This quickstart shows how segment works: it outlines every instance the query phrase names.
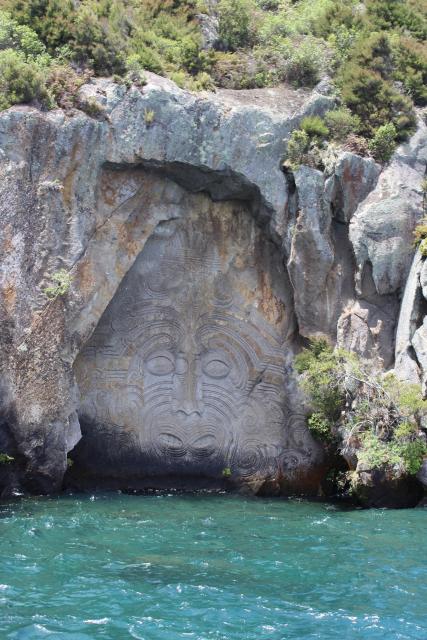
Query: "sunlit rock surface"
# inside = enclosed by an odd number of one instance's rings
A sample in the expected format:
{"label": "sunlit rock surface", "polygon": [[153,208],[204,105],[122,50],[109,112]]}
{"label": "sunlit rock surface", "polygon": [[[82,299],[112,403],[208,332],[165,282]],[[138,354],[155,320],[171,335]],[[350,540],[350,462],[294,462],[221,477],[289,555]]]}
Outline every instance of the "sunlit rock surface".
{"label": "sunlit rock surface", "polygon": [[[103,79],[82,87],[82,98],[95,100],[100,106],[98,116],[16,107],[0,113],[0,350],[0,449],[16,459],[1,472],[0,483],[4,496],[16,491],[51,492],[61,488],[70,450],[75,463],[71,472],[133,488],[151,478],[172,477],[178,482],[237,484],[256,492],[318,493],[324,456],[304,425],[305,406],[295,386],[292,362],[304,339],[318,334],[369,357],[378,352],[386,367],[393,366],[394,337],[402,292],[414,249],[409,241],[418,213],[424,133],[422,128],[381,174],[377,164],[345,152],[327,175],[302,167],[293,178],[281,171],[286,139],[306,114],[322,114],[334,105],[331,96],[286,88],[233,92],[191,94],[150,73],[147,87],[128,89]],[[69,272],[71,285],[65,295],[49,300],[44,291],[59,268]],[[406,187],[401,204],[388,175],[403,166]],[[388,209],[375,217],[368,212],[382,200],[382,188]],[[159,389],[159,407],[154,400],[155,388]],[[397,235],[406,237],[404,248]]]}

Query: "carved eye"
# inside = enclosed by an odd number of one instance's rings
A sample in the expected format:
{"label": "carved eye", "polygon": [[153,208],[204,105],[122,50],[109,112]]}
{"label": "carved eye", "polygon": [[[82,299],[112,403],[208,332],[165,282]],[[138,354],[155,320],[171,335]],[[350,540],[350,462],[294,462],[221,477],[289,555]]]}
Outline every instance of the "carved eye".
{"label": "carved eye", "polygon": [[175,365],[169,357],[161,355],[153,357],[146,362],[146,366],[149,372],[155,375],[160,376],[169,374],[173,372],[175,368]]}
{"label": "carved eye", "polygon": [[218,359],[212,359],[204,364],[203,369],[204,373],[209,376],[213,378],[223,378],[227,376],[230,370],[230,368],[227,364],[222,361]]}

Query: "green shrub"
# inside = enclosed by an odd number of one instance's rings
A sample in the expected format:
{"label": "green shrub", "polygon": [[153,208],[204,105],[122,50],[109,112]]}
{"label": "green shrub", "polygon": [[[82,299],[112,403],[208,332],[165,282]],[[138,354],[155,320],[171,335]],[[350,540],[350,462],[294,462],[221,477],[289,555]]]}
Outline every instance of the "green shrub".
{"label": "green shrub", "polygon": [[324,66],[324,53],[316,40],[307,38],[301,41],[293,43],[288,52],[288,56],[285,65],[285,76],[287,81],[297,87],[307,86],[312,87],[319,81],[321,72]]}
{"label": "green shrub", "polygon": [[351,134],[356,132],[360,127],[360,119],[357,115],[353,115],[348,108],[342,107],[337,109],[329,111],[325,114],[324,119],[325,123],[329,130],[332,138],[338,141],[341,141],[345,139]]}
{"label": "green shrub", "polygon": [[394,438],[390,441],[383,441],[372,433],[364,433],[362,439],[362,446],[358,454],[358,461],[372,469],[388,467],[394,468],[397,473],[405,473],[409,475],[415,475],[419,470],[422,464],[424,456],[427,454],[427,446],[423,438],[416,437],[412,440],[400,441]]}
{"label": "green shrub", "polygon": [[73,16],[75,12],[75,6],[72,0],[3,0],[2,5],[11,12],[14,17],[19,23],[31,27],[38,35],[41,41],[45,43],[50,53],[54,54],[57,49],[71,41],[71,30],[73,22]]}
{"label": "green shrub", "polygon": [[44,80],[44,69],[48,67],[51,61],[44,45],[39,39],[36,33],[27,26],[18,24],[8,13],[0,11],[0,109],[6,109],[14,104],[27,103],[36,100],[43,102],[47,101],[47,95]]}
{"label": "green shrub", "polygon": [[395,127],[392,123],[388,123],[381,126],[377,129],[372,140],[369,144],[369,148],[375,159],[381,162],[387,162],[391,157],[396,146],[396,142],[397,132]]}
{"label": "green shrub", "polygon": [[351,111],[361,119],[358,133],[369,138],[375,134],[376,129],[386,123],[392,123],[396,128],[398,140],[402,140],[411,132],[415,125],[415,117],[410,99],[399,92],[392,84],[394,70],[393,53],[389,38],[384,33],[374,33],[368,37],[360,35],[353,48],[351,57],[342,67],[338,74],[337,80],[344,103]]}
{"label": "green shrub", "polygon": [[312,340],[309,348],[302,351],[295,359],[295,369],[300,373],[304,374],[301,383],[304,390],[310,398],[317,415],[322,417],[327,423],[331,424],[339,417],[343,404],[342,393],[335,374],[339,368],[342,358],[341,353],[333,350],[325,340]]}
{"label": "green shrub", "polygon": [[45,64],[49,62],[49,57],[47,53],[45,45],[41,42],[36,33],[26,25],[21,25],[17,22],[6,12],[0,11],[0,50],[9,49],[14,49],[22,53],[26,60],[36,61],[41,65]]}
{"label": "green shrub", "polygon": [[144,112],[144,121],[148,128],[154,122],[155,118],[155,111],[151,109],[145,109]]}
{"label": "green shrub", "polygon": [[72,282],[72,278],[71,274],[64,269],[60,269],[60,270],[52,274],[50,278],[53,284],[52,284],[42,290],[48,298],[52,299],[56,299],[57,297],[65,295],[68,292]]}
{"label": "green shrub", "polygon": [[397,464],[402,466],[404,471],[411,476],[417,474],[421,467],[423,460],[427,453],[427,447],[425,441],[419,437],[411,441],[401,442],[393,442],[391,449],[394,456],[390,458],[393,462],[395,460]]}
{"label": "green shrub", "polygon": [[371,362],[362,362],[354,355],[341,350],[332,350],[325,341],[313,341],[308,349],[303,350],[295,359],[295,370],[301,374],[300,385],[310,399],[314,412],[308,417],[308,427],[318,439],[331,444],[340,435],[344,449],[349,446],[354,449],[359,463],[372,469],[377,468],[387,469],[397,477],[403,474],[412,475],[417,473],[427,452],[426,435],[421,428],[427,416],[427,401],[423,399],[420,385],[401,382],[392,375],[383,375],[380,370],[376,371]]}
{"label": "green shrub", "polygon": [[69,66],[63,65],[52,65],[47,72],[46,79],[46,86],[50,101],[51,106],[58,106],[66,110],[77,107],[77,97],[78,91],[83,84],[88,81],[90,77],[90,73],[78,74]]}
{"label": "green shrub", "polygon": [[256,57],[252,56],[245,52],[239,51],[234,53],[228,52],[218,52],[215,56],[215,62],[211,72],[213,80],[218,86],[231,89],[247,89],[265,86],[271,83],[273,76],[267,69],[267,65],[260,54]]}
{"label": "green shrub", "polygon": [[415,228],[414,233],[414,243],[417,244],[421,242],[427,238],[427,179],[424,179],[421,186],[423,198],[423,210],[424,216],[418,223]]}
{"label": "green shrub", "polygon": [[[355,119],[351,121],[343,112],[326,124],[335,140],[343,140],[355,134],[370,139],[381,125],[392,123],[396,128],[398,141],[405,139],[416,125],[411,100],[421,106],[427,104],[427,66],[426,21],[424,0],[308,0],[220,0],[216,6],[201,0],[81,0],[0,0],[0,9],[7,9],[10,14],[0,13],[0,50],[12,49],[21,53],[26,63],[33,63],[45,70],[53,57],[57,66],[70,66],[79,74],[89,69],[97,75],[114,75],[122,78],[125,85],[139,84],[144,70],[174,78],[180,86],[194,90],[212,88],[214,84],[229,88],[253,88],[287,82],[296,87],[314,86],[325,71],[331,74],[346,106]],[[218,13],[222,46],[234,55],[203,50],[200,23],[197,16],[201,11]],[[69,91],[67,105],[74,101]],[[364,145],[352,140],[361,150]],[[2,104],[11,104],[7,98]]]}
{"label": "green shrub", "polygon": [[427,20],[425,2],[423,5],[423,0],[414,2],[403,2],[399,0],[367,0],[367,6],[368,16],[376,30],[385,30],[398,29],[405,33],[409,33],[413,35],[421,41],[427,39]]}
{"label": "green shrub", "polygon": [[315,115],[313,116],[307,116],[301,121],[300,128],[302,130],[307,134],[310,139],[316,139],[321,140],[328,137],[329,133],[329,130],[324,121],[320,116]]}
{"label": "green shrub", "polygon": [[[398,381],[394,375],[391,374],[385,377],[384,382],[384,387],[395,396],[397,404],[398,404],[402,412],[409,416],[416,414],[422,415],[427,409],[427,401],[422,396],[420,392],[420,385],[415,383],[405,383]],[[408,435],[411,427],[409,423],[404,423],[400,425],[400,435]],[[412,429],[414,428],[412,424]]]}
{"label": "green shrub", "polygon": [[427,238],[425,238],[420,242],[419,249],[421,254],[423,258],[427,257]]}
{"label": "green shrub", "polygon": [[334,439],[332,435],[332,425],[330,421],[326,419],[322,413],[312,413],[308,418],[307,423],[310,431],[315,438],[325,443],[331,443]]}
{"label": "green shrub", "polygon": [[187,88],[194,91],[201,91],[206,90],[211,91],[215,90],[215,85],[212,78],[207,72],[201,72],[194,77],[195,78],[191,77],[189,82],[187,82]]}
{"label": "green shrub", "polygon": [[305,155],[308,150],[310,141],[308,134],[304,131],[297,129],[292,132],[287,145],[287,163],[291,169],[295,169],[304,162]]}
{"label": "green shrub", "polygon": [[125,73],[125,62],[123,52],[123,46],[118,34],[113,34],[108,28],[104,28],[103,23],[100,19],[100,15],[96,12],[95,7],[82,3],[77,9],[73,23],[71,33],[71,38],[74,60],[80,64],[89,64],[98,75],[107,75],[113,73]]}
{"label": "green shrub", "polygon": [[138,61],[140,67],[148,71],[162,75],[164,74],[165,70],[164,62],[158,52],[157,52],[147,44],[143,43],[139,44],[139,42],[135,48],[136,50],[135,56]]}
{"label": "green shrub", "polygon": [[[133,54],[127,57],[125,64],[126,64],[127,73],[125,75],[124,80],[126,85],[136,84],[136,85],[141,87],[145,85],[147,81],[145,74],[139,58],[137,54]],[[120,75],[116,76],[116,77],[120,78]]]}
{"label": "green shrub", "polygon": [[397,39],[395,36],[391,39],[393,60],[395,68],[393,74],[393,78],[401,83],[408,95],[410,95],[416,105],[423,106],[427,105],[427,42],[419,42],[414,39],[407,36],[401,36]]}
{"label": "green shrub", "polygon": [[12,49],[6,49],[0,52],[0,110],[6,109],[15,104],[27,103],[37,99],[41,101],[45,100],[47,96],[44,80],[41,70],[34,62],[26,61],[24,56],[20,53]]}
{"label": "green shrub", "polygon": [[313,33],[317,36],[326,38],[330,33],[336,33],[338,27],[343,25],[348,28],[352,26],[355,18],[358,2],[354,0],[304,0],[294,3],[290,18],[296,22],[298,30],[305,33]]}
{"label": "green shrub", "polygon": [[188,80],[188,76],[184,71],[180,70],[181,71],[174,71],[170,73],[170,79],[174,82],[181,88],[186,88],[186,87]]}
{"label": "green shrub", "polygon": [[252,15],[256,5],[250,0],[220,0],[217,8],[219,17],[219,37],[224,44],[229,50],[234,51],[238,49],[249,45],[253,43],[253,35],[251,27]]}
{"label": "green shrub", "polygon": [[9,454],[4,453],[0,453],[0,465],[3,464],[10,464],[14,461],[14,457],[7,455]]}
{"label": "green shrub", "polygon": [[[359,117],[360,121],[359,133],[367,137],[371,137],[377,128],[386,122],[390,122],[395,125],[400,138],[412,130],[415,123],[415,119],[409,99],[399,93],[377,73],[367,68],[350,63],[345,68],[339,79],[343,101],[352,112]],[[406,116],[406,121],[399,120],[402,115]]]}
{"label": "green shrub", "polygon": [[371,469],[381,468],[389,464],[391,451],[387,444],[381,440],[380,440],[378,436],[371,432],[364,432],[361,437],[361,446],[357,456],[358,458],[358,462]]}
{"label": "green shrub", "polygon": [[266,11],[276,11],[280,8],[281,2],[283,0],[257,0],[257,3],[260,8]]}
{"label": "green shrub", "polygon": [[337,25],[336,29],[329,35],[327,41],[333,52],[333,61],[332,66],[334,69],[338,68],[349,59],[353,47],[359,34],[358,30],[354,26],[350,27],[343,24]]}

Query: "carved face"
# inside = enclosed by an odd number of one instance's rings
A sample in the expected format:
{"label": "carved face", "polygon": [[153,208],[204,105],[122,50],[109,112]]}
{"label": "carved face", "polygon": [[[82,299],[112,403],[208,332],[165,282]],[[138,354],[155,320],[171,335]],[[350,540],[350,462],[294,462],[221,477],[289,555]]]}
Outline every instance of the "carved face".
{"label": "carved face", "polygon": [[[163,473],[200,473],[218,475],[227,467],[240,476],[270,475],[275,472],[281,453],[287,445],[287,426],[289,417],[285,397],[285,359],[281,335],[285,322],[284,301],[274,295],[258,271],[266,265],[257,265],[247,247],[250,237],[240,238],[243,249],[237,254],[231,246],[220,245],[201,223],[189,220],[172,222],[159,227],[124,280],[76,365],[76,374],[82,394],[81,418],[86,430],[96,429],[98,444],[104,433],[108,433],[109,446],[129,452],[147,475]],[[263,304],[268,304],[268,314],[262,312]]]}

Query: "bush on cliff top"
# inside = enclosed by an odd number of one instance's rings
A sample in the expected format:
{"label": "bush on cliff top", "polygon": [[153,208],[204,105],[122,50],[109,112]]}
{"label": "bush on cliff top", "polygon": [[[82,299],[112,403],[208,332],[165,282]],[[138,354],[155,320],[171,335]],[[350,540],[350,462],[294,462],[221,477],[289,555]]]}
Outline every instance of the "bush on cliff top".
{"label": "bush on cliff top", "polygon": [[[20,65],[15,60],[15,71],[23,76],[23,83],[28,85],[33,68],[24,66],[33,62],[39,65],[43,56],[46,65],[50,59],[78,74],[82,72],[131,78],[137,65],[139,75],[144,69],[174,78],[182,86],[192,89],[210,89],[217,85],[232,88],[247,88],[273,85],[284,81],[296,86],[313,86],[325,71],[331,75],[344,106],[353,118],[353,134],[372,139],[379,127],[391,123],[396,129],[396,141],[404,139],[414,128],[413,104],[427,104],[427,10],[423,0],[252,0],[221,0],[216,4],[193,0],[86,0],[76,3],[72,0],[0,0],[0,10],[9,11],[14,20],[13,37],[6,34],[0,49],[12,49],[23,54],[26,64]],[[203,51],[199,14],[211,11],[219,20],[218,50]],[[12,91],[2,104],[31,99],[34,91]]]}

